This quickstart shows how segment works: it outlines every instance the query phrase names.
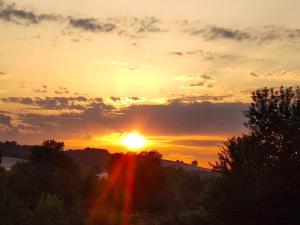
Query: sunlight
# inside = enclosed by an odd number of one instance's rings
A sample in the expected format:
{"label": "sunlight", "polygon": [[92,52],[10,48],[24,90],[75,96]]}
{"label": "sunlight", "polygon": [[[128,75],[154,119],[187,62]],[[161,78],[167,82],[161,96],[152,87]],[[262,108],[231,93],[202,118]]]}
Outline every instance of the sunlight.
{"label": "sunlight", "polygon": [[121,143],[127,147],[131,149],[139,149],[144,147],[145,145],[146,147],[147,142],[146,138],[141,135],[137,133],[129,133],[131,134],[127,134],[122,140]]}

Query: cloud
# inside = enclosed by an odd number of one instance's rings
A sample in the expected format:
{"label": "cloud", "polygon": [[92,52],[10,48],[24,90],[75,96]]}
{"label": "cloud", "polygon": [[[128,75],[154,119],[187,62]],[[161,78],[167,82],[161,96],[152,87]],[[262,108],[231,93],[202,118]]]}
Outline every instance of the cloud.
{"label": "cloud", "polygon": [[83,110],[79,112],[66,112],[57,114],[53,114],[27,113],[19,114],[19,120],[21,121],[21,125],[26,127],[32,130],[29,132],[38,132],[35,134],[44,137],[55,137],[60,139],[74,137],[79,138],[88,133],[98,132],[107,129],[107,125],[109,124],[109,118],[108,114],[112,112],[112,107],[101,102],[96,102],[96,101],[82,108]]}
{"label": "cloud", "polygon": [[[199,78],[203,81],[199,81],[195,83],[191,83],[190,86],[191,87],[202,87],[206,85],[208,81],[210,81],[214,79],[212,76],[205,74],[199,76]],[[212,87],[212,84],[208,84],[207,87]]]}
{"label": "cloud", "polygon": [[5,4],[4,0],[0,0],[0,8],[4,6]]}
{"label": "cloud", "polygon": [[60,86],[62,87],[60,87],[56,90],[53,92],[58,95],[62,95],[69,94],[70,93],[68,89],[65,87]]}
{"label": "cloud", "polygon": [[[201,74],[203,75],[186,75],[180,76],[175,78],[175,80],[181,81],[185,84],[182,87],[186,89],[187,88],[201,87],[205,87],[212,88],[213,86],[212,81],[214,80],[213,76],[205,74]],[[189,83],[187,86],[186,83]]]}
{"label": "cloud", "polygon": [[[79,108],[66,100],[61,101],[61,100],[52,101],[46,98],[42,100],[27,98],[8,98],[3,101],[14,102],[37,106],[43,109],[55,109],[59,111],[49,114],[32,112],[16,113],[17,121],[17,125],[16,129],[33,134],[41,138],[56,137],[61,139],[82,137],[87,133],[98,135],[116,132],[130,132],[133,130],[138,130],[146,135],[161,135],[165,136],[172,135],[229,135],[238,134],[244,131],[243,124],[245,119],[243,113],[247,106],[245,103],[227,103],[193,102],[187,103],[176,101],[171,101],[167,104],[163,105],[134,105],[127,107],[117,109],[108,104],[104,103],[100,97],[97,101],[88,102],[84,105],[80,105],[79,110],[66,112],[58,110]],[[3,117],[2,119],[7,124],[11,123],[9,118]],[[25,134],[20,133],[18,138]]]}
{"label": "cloud", "polygon": [[0,72],[0,77],[3,77],[7,75],[9,73],[4,72]]}
{"label": "cloud", "polygon": [[156,33],[167,32],[167,29],[162,28],[162,22],[159,18],[155,17],[143,17],[139,18],[135,17],[136,18],[126,18],[118,19],[114,18],[113,21],[115,21],[118,25],[118,35],[126,37],[133,40],[134,40],[146,37],[144,36],[151,33]]}
{"label": "cloud", "polygon": [[132,100],[134,101],[138,101],[142,99],[141,98],[134,96],[128,98]]}
{"label": "cloud", "polygon": [[89,100],[87,98],[80,96],[76,97],[48,97],[42,98],[38,97],[34,98],[26,97],[16,97],[2,98],[1,100],[6,103],[19,104],[23,104],[25,105],[39,107],[36,109],[57,110],[83,110],[85,109],[85,105],[81,103],[85,103]]}
{"label": "cloud", "polygon": [[118,123],[122,124],[122,127],[132,128],[139,127],[151,133],[159,133],[163,135],[169,135],[174,134],[178,135],[189,134],[224,134],[241,132],[244,119],[242,111],[246,109],[247,105],[242,103],[209,103],[211,102],[192,103],[186,104],[178,102],[174,102],[166,105],[142,105],[132,106],[122,110],[121,115],[117,119]]}
{"label": "cloud", "polygon": [[205,85],[207,83],[204,81],[199,82],[190,84],[190,87],[201,87]]}
{"label": "cloud", "polygon": [[260,76],[256,73],[252,72],[251,71],[250,76],[254,77],[258,77]]}
{"label": "cloud", "polygon": [[[228,28],[220,26],[214,25],[201,25],[191,22],[180,24],[184,26],[183,32],[187,33],[193,36],[198,36],[202,38],[207,41],[229,40],[239,42],[244,42],[246,41],[251,42],[255,42],[258,44],[268,43],[276,41],[282,42],[282,41],[295,43],[300,41],[300,29],[286,28],[288,27],[282,26],[266,25],[261,27],[247,28],[242,29],[238,28]],[[178,55],[183,55],[179,52],[174,52]],[[197,52],[192,51],[191,54],[196,54]]]}
{"label": "cloud", "polygon": [[150,32],[152,33],[161,32],[163,31],[160,27],[161,20],[156,17],[148,17],[141,19],[135,18],[134,21],[135,26],[137,26],[137,32],[141,33]]}
{"label": "cloud", "polygon": [[96,20],[98,19],[92,18],[76,18],[70,17],[69,21],[69,25],[74,28],[80,29],[85,31],[96,32],[109,32],[113,31],[116,27],[116,25],[112,23],[101,23]]}
{"label": "cloud", "polygon": [[33,89],[33,92],[40,94],[44,94],[48,92],[48,86],[47,85],[43,85],[39,88],[35,89]]}
{"label": "cloud", "polygon": [[19,131],[17,126],[14,126],[12,122],[12,118],[6,114],[0,113],[0,134],[2,139],[8,138],[13,138],[17,137],[18,134],[19,136]]}
{"label": "cloud", "polygon": [[222,101],[228,98],[230,98],[233,96],[231,95],[221,95],[217,96],[209,95],[200,95],[196,96],[185,96],[179,97],[169,100],[171,102],[189,103],[193,103],[207,101]]}
{"label": "cloud", "polygon": [[[11,5],[6,4],[5,8],[0,9],[0,19],[7,22],[10,22],[18,24],[26,24],[24,25],[33,24],[38,24],[44,21],[48,21],[61,22],[63,19],[63,17],[59,15],[51,14],[38,14],[32,11],[30,11],[23,9],[18,9],[15,4],[9,4]],[[3,1],[2,4],[4,4]]]}
{"label": "cloud", "polygon": [[13,125],[11,124],[12,120],[11,117],[4,114],[0,114],[0,124],[4,125],[8,127],[10,127]]}
{"label": "cloud", "polygon": [[110,98],[113,102],[117,102],[122,100],[120,99],[122,98],[118,97],[111,96]]}
{"label": "cloud", "polygon": [[226,39],[240,41],[249,40],[251,37],[252,36],[248,33],[237,29],[233,29],[215,26],[207,26],[207,27],[200,29],[196,29],[194,28],[186,30],[192,35],[196,36],[200,36],[207,40],[211,41],[214,40]]}
{"label": "cloud", "polygon": [[205,74],[204,74],[200,76],[202,79],[207,80],[213,80],[213,77],[209,75]]}
{"label": "cloud", "polygon": [[217,146],[223,143],[223,141],[217,140],[174,140],[168,143],[175,145],[190,146],[208,147]]}
{"label": "cloud", "polygon": [[203,61],[235,61],[241,58],[241,56],[225,53],[214,52],[199,50],[194,50],[192,51],[177,51],[169,52],[173,55],[180,56],[200,56]]}
{"label": "cloud", "polygon": [[[40,13],[35,11],[17,7],[15,3],[11,4],[7,4],[2,0],[0,0],[0,20],[21,25],[35,25],[46,21],[61,24],[61,23],[68,24],[71,28],[83,31],[97,33],[103,32],[106,33],[112,33],[114,30],[116,34],[133,39],[144,38],[146,34],[153,33],[158,33],[170,31],[175,32],[179,30],[193,36],[198,36],[207,41],[229,40],[239,42],[244,42],[246,41],[260,44],[273,42],[276,41],[296,43],[300,41],[300,29],[294,29],[283,26],[266,25],[266,26],[250,28],[230,28],[217,25],[209,25],[201,24],[196,21],[190,21],[173,22],[172,30],[170,30],[163,28],[164,21],[157,17],[125,18],[117,18],[119,17],[108,18],[101,22],[100,18],[85,17],[79,18],[72,15],[66,15],[51,13]],[[222,55],[206,53],[200,50],[201,51],[175,51],[171,53],[178,56],[189,55],[202,55],[203,60],[235,60],[236,56],[229,54]],[[71,38],[72,41],[78,42],[79,38]],[[70,34],[70,32],[65,32],[65,34]]]}
{"label": "cloud", "polygon": [[257,32],[257,36],[253,39],[257,39],[260,43],[275,41],[281,41],[298,42],[300,39],[300,29],[293,29],[282,26],[267,25],[262,28],[262,31],[255,31]]}

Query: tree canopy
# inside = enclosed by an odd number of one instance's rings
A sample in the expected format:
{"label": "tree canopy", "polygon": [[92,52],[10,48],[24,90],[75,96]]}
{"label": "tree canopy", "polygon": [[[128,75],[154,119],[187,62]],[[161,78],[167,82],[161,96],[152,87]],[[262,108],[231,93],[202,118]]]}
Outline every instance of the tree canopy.
{"label": "tree canopy", "polygon": [[[216,218],[234,224],[246,223],[247,220],[249,224],[292,224],[300,220],[296,212],[300,210],[299,204],[300,200],[300,194],[299,190],[300,180],[300,137],[300,88],[285,88],[281,87],[280,89],[266,88],[255,91],[252,95],[252,102],[249,108],[245,113],[248,120],[244,125],[249,129],[249,133],[241,136],[231,138],[226,142],[222,148],[217,161],[213,166],[214,170],[223,174],[215,184],[210,186],[208,193],[207,209],[218,211]],[[211,201],[215,198],[215,202]]]}

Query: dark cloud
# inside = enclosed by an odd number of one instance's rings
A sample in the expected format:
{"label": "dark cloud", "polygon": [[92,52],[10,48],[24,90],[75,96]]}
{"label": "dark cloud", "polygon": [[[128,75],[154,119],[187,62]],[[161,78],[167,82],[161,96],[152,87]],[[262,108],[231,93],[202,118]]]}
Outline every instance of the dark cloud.
{"label": "dark cloud", "polygon": [[[246,41],[251,41],[260,44],[276,41],[300,42],[300,29],[296,28],[297,29],[288,28],[284,26],[280,26],[268,25],[261,27],[240,29],[230,28],[223,27],[214,25],[214,26],[199,26],[198,24],[188,23],[184,23],[185,29],[184,27],[184,32],[194,36],[199,36],[208,41],[223,40],[230,40],[239,42]],[[197,52],[192,51],[191,54],[196,54]]]}
{"label": "dark cloud", "polygon": [[112,106],[104,104],[103,102],[95,102],[97,101],[91,103],[84,107],[82,111],[78,112],[61,113],[54,115],[48,115],[44,114],[32,113],[19,114],[20,124],[29,128],[33,128],[30,130],[34,131],[38,130],[40,136],[41,134],[43,138],[48,137],[56,137],[60,139],[70,137],[81,137],[87,133],[97,132],[101,131],[103,132],[107,127],[111,119],[110,118],[113,108]]}
{"label": "dark cloud", "polygon": [[12,120],[11,117],[4,114],[0,114],[0,124],[4,125],[8,127],[10,127],[13,125],[11,124]]}
{"label": "dark cloud", "polygon": [[261,43],[269,42],[274,41],[283,41],[298,42],[300,38],[300,29],[293,29],[282,26],[279,26],[267,25],[263,27],[263,31],[259,32],[256,33],[258,33],[255,38],[257,40]]}
{"label": "dark cloud", "polygon": [[157,32],[161,32],[163,31],[160,27],[161,20],[156,17],[147,17],[142,19],[136,18],[135,18],[133,22],[136,27],[137,25],[137,32],[142,33],[149,32],[153,33]]}
{"label": "dark cloud", "polygon": [[184,52],[176,51],[172,52],[170,53],[172,54],[180,56],[183,56],[184,54]]}
{"label": "dark cloud", "polygon": [[189,146],[193,146],[208,147],[212,147],[217,146],[223,143],[223,141],[217,140],[174,140],[168,143],[175,145]]}
{"label": "dark cloud", "polygon": [[0,72],[0,77],[2,77],[8,74],[9,73],[4,72]]}
{"label": "dark cloud", "polygon": [[200,56],[203,61],[235,61],[239,59],[241,57],[236,55],[231,54],[214,52],[199,50],[195,50],[193,51],[178,51],[170,52],[171,54],[179,56]]}
{"label": "dark cloud", "polygon": [[38,109],[57,110],[83,110],[85,109],[85,105],[81,103],[85,103],[89,100],[87,98],[80,96],[76,97],[48,97],[42,98],[38,97],[34,98],[24,97],[16,97],[2,98],[1,100],[6,103],[23,104],[29,106],[39,107],[38,108]]}
{"label": "dark cloud", "polygon": [[153,134],[168,135],[199,134],[197,135],[212,134],[227,134],[238,133],[242,131],[244,119],[243,112],[247,107],[247,105],[242,103],[214,103],[206,102],[185,104],[183,103],[174,102],[166,105],[142,105],[132,106],[122,110],[122,113],[116,121],[124,128],[125,127],[129,129],[139,128]]}
{"label": "dark cloud", "polygon": [[188,86],[193,87],[204,87],[202,86],[212,87],[212,84],[206,84],[210,81],[213,80],[213,77],[209,75],[205,74],[201,75],[199,77],[201,80],[194,83],[192,83]]}
{"label": "dark cloud", "polygon": [[[186,104],[179,102],[171,102],[165,105],[135,105],[121,109],[117,109],[100,101],[93,101],[84,106],[82,110],[78,111],[58,113],[54,114],[30,113],[23,113],[17,114],[19,123],[18,129],[21,130],[26,128],[40,137],[57,137],[61,139],[73,137],[75,138],[82,137],[87,133],[95,134],[99,135],[105,133],[138,130],[148,135],[234,135],[244,131],[243,125],[244,119],[243,112],[248,106],[242,103],[222,103],[198,102]],[[51,104],[47,103],[45,107],[40,103],[41,107],[46,108],[63,108],[55,103]],[[5,118],[6,124],[11,123]],[[71,106],[64,106],[65,109]],[[202,145],[206,145],[203,141]]]}
{"label": "dark cloud", "polygon": [[228,98],[232,97],[232,95],[222,95],[218,96],[204,95],[201,95],[197,96],[186,96],[178,97],[174,99],[171,99],[170,102],[188,103],[202,102],[205,101],[222,101]]}
{"label": "dark cloud", "polygon": [[21,104],[30,105],[34,103],[33,99],[28,97],[21,98],[17,97],[10,97],[6,98],[2,98],[1,100],[5,103],[16,103],[14,104],[18,103]]}
{"label": "dark cloud", "polygon": [[35,89],[33,89],[33,92],[40,94],[44,94],[48,92],[48,86],[47,85],[43,85],[39,88]]}
{"label": "dark cloud", "polygon": [[[118,34],[121,36],[127,37],[127,38],[135,40],[138,39],[145,37],[145,34],[154,33],[166,32],[167,30],[162,28],[162,22],[159,18],[155,17],[143,17],[141,18],[124,18],[119,20],[115,18],[115,22],[119,25]],[[136,41],[135,44],[133,45],[136,45]]]}
{"label": "dark cloud", "polygon": [[202,79],[207,80],[213,80],[213,77],[209,75],[205,74],[204,74],[200,76]]}
{"label": "dark cloud", "polygon": [[110,99],[115,102],[117,102],[121,100],[121,99],[122,98],[118,97],[111,96]]}
{"label": "dark cloud", "polygon": [[13,139],[17,137],[18,134],[19,136],[19,131],[18,127],[13,125],[11,117],[5,114],[1,113],[0,114],[0,136],[2,139],[9,138],[13,138]]}
{"label": "dark cloud", "polygon": [[251,39],[251,35],[248,33],[244,31],[236,29],[224,28],[225,27],[210,26],[212,27],[208,27],[200,29],[191,29],[187,31],[192,35],[198,36],[202,36],[204,39],[209,40],[229,39],[230,40],[242,41]]}
{"label": "dark cloud", "polygon": [[138,97],[134,96],[128,98],[132,100],[134,101],[137,101],[142,100]]}
{"label": "dark cloud", "polygon": [[259,77],[259,75],[253,72],[252,73],[251,71],[250,76],[255,77]]}
{"label": "dark cloud", "polygon": [[32,11],[29,11],[24,9],[20,9],[16,8],[15,4],[10,4],[0,9],[0,19],[7,22],[10,22],[18,24],[39,24],[40,22],[47,21],[61,22],[63,19],[63,17],[59,15],[51,14],[38,14]]}
{"label": "dark cloud", "polygon": [[53,92],[58,95],[62,95],[69,94],[70,93],[68,89],[65,87],[60,86],[62,87],[60,87],[56,90]]}
{"label": "dark cloud", "polygon": [[76,18],[70,17],[69,20],[69,25],[74,28],[80,29],[85,31],[96,32],[109,32],[113,31],[116,27],[116,25],[112,23],[101,23],[96,20],[98,19],[92,18]]}
{"label": "dark cloud", "polygon": [[[30,10],[17,8],[16,4],[6,4],[1,0],[0,4],[0,20],[21,25],[30,25],[39,24],[44,21],[59,23],[68,23],[69,27],[83,31],[92,32],[101,32],[108,33],[116,30],[119,35],[136,38],[142,34],[147,33],[154,33],[166,31],[161,29],[161,21],[156,17],[134,18],[107,18],[104,22],[100,21],[96,18],[86,17],[79,18],[71,15],[65,16],[58,14],[43,14]],[[76,42],[81,41],[77,38],[73,38],[70,40]],[[72,32],[68,32],[64,31],[63,34],[72,34]]]}
{"label": "dark cloud", "polygon": [[190,87],[201,87],[205,85],[206,83],[206,81],[203,81],[199,82],[190,84]]}

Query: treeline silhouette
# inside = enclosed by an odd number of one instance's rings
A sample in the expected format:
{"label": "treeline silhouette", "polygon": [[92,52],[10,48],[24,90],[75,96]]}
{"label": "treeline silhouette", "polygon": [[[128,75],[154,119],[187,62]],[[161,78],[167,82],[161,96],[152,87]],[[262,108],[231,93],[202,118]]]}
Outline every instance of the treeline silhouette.
{"label": "treeline silhouette", "polygon": [[[156,151],[123,154],[119,153],[110,155],[107,160],[99,162],[99,166],[94,170],[90,168],[83,168],[69,155],[63,151],[64,144],[53,140],[46,141],[40,146],[31,147],[28,161],[18,163],[8,171],[0,168],[0,225],[7,225],[153,225],[295,225],[300,224],[300,113],[300,88],[282,88],[277,89],[267,88],[257,90],[252,95],[252,102],[245,114],[248,120],[245,124],[249,132],[238,137],[232,137],[222,146],[216,162],[211,165],[216,175],[204,177],[196,173],[185,171],[177,167],[162,167],[162,155]],[[101,171],[106,167],[108,179],[99,179],[94,171]]]}
{"label": "treeline silhouette", "polygon": [[[94,168],[89,172],[81,169],[79,165],[67,154],[63,151],[64,143],[48,140],[41,145],[32,147],[30,157],[28,161],[18,163],[8,171],[1,169],[0,188],[0,224],[7,225],[18,224],[26,225],[85,224],[91,225],[110,224],[129,224],[133,222],[140,223],[152,213],[162,213],[161,218],[172,221],[176,211],[188,208],[193,208],[199,204],[198,196],[203,186],[203,182],[199,174],[185,171],[179,168],[161,166],[162,156],[158,151],[142,152],[138,154],[129,153],[125,154],[119,153],[111,155],[107,166],[109,178],[101,180],[97,178]],[[99,154],[105,154],[101,150]]]}

